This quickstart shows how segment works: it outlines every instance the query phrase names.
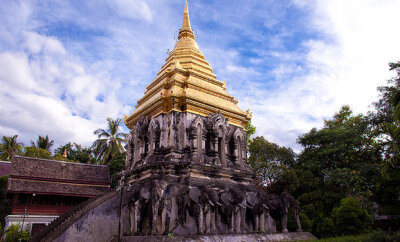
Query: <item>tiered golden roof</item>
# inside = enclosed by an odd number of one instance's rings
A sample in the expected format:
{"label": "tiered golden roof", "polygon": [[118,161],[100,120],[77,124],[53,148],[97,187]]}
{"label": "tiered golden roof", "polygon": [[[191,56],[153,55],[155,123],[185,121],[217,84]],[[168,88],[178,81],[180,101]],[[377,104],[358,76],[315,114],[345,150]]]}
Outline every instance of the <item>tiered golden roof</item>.
{"label": "tiered golden roof", "polygon": [[146,87],[144,97],[139,100],[133,113],[128,117],[125,116],[124,121],[127,127],[132,129],[141,115],[151,118],[163,113],[167,113],[173,111],[194,113],[204,116],[215,113],[219,111],[232,125],[244,127],[251,117],[250,111],[243,112],[237,105],[238,101],[226,92],[226,82],[219,81],[196,43],[194,33],[190,25],[188,6],[186,0],[182,27],[179,31],[178,39],[173,50],[169,54],[164,64],[151,84]]}

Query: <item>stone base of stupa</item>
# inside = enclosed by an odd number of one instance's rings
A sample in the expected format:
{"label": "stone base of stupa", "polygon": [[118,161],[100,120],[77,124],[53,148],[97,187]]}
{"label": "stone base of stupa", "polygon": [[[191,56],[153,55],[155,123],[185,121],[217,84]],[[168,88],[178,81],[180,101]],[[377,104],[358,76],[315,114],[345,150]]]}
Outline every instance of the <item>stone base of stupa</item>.
{"label": "stone base of stupa", "polygon": [[293,232],[291,233],[262,234],[259,233],[255,234],[233,235],[202,235],[180,236],[173,236],[172,234],[169,236],[126,236],[121,239],[121,241],[126,242],[170,242],[174,241],[185,242],[223,242],[227,241],[231,242],[235,242],[268,241],[290,241],[311,240],[315,240],[318,238],[308,232]]}

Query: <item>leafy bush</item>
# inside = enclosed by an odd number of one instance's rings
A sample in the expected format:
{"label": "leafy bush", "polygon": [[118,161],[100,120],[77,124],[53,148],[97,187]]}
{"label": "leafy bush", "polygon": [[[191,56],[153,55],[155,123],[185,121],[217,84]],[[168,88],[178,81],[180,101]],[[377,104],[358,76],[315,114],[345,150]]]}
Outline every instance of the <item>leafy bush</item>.
{"label": "leafy bush", "polygon": [[400,242],[400,231],[396,231],[398,232],[395,232],[391,238],[391,240],[396,242]]}
{"label": "leafy bush", "polygon": [[366,234],[355,235],[351,235],[338,237],[329,238],[321,239],[325,242],[376,242],[381,242],[398,241],[395,237],[391,237],[385,232],[381,230],[376,230]]}
{"label": "leafy bush", "polygon": [[367,240],[368,239],[368,235],[367,234],[363,234],[361,235],[345,236],[330,238],[326,238],[321,241],[328,242],[359,242],[363,241],[363,242]]}
{"label": "leafy bush", "polygon": [[332,214],[333,224],[338,234],[342,234],[345,235],[362,233],[370,228],[373,222],[372,218],[365,209],[361,208],[360,204],[354,197],[348,197],[341,200],[339,207],[333,209]]}
{"label": "leafy bush", "polygon": [[7,242],[24,241],[28,241],[31,237],[29,232],[21,230],[21,226],[18,224],[16,225],[11,225],[5,233],[5,237],[4,241]]}
{"label": "leafy bush", "polygon": [[302,228],[303,231],[311,231],[312,229],[312,224],[313,226],[312,222],[305,213],[300,212],[299,215]]}
{"label": "leafy bush", "polygon": [[[311,231],[312,229],[312,222],[305,213],[301,212],[300,211],[299,215],[301,226],[303,231]],[[288,224],[287,222],[288,229],[289,231],[293,231],[293,232],[297,230],[297,225],[295,219],[295,215],[294,210],[292,207],[289,211],[288,218]]]}
{"label": "leafy bush", "polygon": [[370,232],[367,237],[365,241],[368,242],[387,242],[391,241],[390,236],[385,232],[381,230],[375,230],[371,232]]}
{"label": "leafy bush", "polygon": [[35,147],[25,147],[25,153],[24,155],[28,157],[41,158],[46,159],[50,159],[51,157],[51,153],[47,150]]}
{"label": "leafy bush", "polygon": [[72,162],[76,162],[77,161],[71,160],[67,159],[69,158],[64,158],[62,154],[57,153],[57,154],[54,155],[52,159],[60,161]]}

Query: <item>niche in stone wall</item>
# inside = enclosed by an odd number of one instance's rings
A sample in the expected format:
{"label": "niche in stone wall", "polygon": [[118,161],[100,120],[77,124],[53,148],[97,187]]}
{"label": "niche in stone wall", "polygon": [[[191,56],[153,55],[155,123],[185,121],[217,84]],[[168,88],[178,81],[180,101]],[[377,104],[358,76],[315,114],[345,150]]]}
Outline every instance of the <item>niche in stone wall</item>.
{"label": "niche in stone wall", "polygon": [[145,136],[144,139],[144,155],[145,157],[148,153],[149,149],[149,140],[147,136]]}
{"label": "niche in stone wall", "polygon": [[229,158],[233,165],[234,164],[236,163],[235,158],[235,142],[234,138],[231,138],[229,141],[228,146],[228,150]]}
{"label": "niche in stone wall", "polygon": [[237,136],[237,149],[238,163],[241,164],[242,164],[242,141],[240,137],[241,136]]}
{"label": "niche in stone wall", "polygon": [[160,130],[155,130],[154,135],[155,150],[158,150],[160,146],[160,138],[161,134]]}
{"label": "niche in stone wall", "polygon": [[213,150],[212,148],[213,144],[213,136],[209,131],[206,136],[206,153],[207,155],[211,155],[211,154]]}
{"label": "niche in stone wall", "polygon": [[197,140],[197,155],[201,160],[202,154],[202,128],[200,123],[198,124],[197,125],[197,138],[196,136]]}
{"label": "niche in stone wall", "polygon": [[223,166],[226,166],[226,163],[224,157],[225,153],[224,151],[225,147],[224,136],[224,130],[222,126],[219,126],[218,131],[218,157],[220,161]]}

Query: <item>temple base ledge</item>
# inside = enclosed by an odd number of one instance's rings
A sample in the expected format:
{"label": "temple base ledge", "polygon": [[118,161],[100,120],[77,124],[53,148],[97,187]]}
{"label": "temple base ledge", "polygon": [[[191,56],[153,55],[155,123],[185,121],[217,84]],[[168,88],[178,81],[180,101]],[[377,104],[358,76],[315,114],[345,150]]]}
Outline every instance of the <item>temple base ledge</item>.
{"label": "temple base ledge", "polygon": [[[232,242],[237,242],[264,241],[289,241],[312,240],[318,240],[315,236],[309,232],[291,232],[289,233],[263,234],[262,233],[246,234],[236,234],[214,235],[199,235],[177,236],[173,236],[172,234],[168,236],[125,236],[121,238],[121,241],[126,242],[140,242],[144,241],[149,242],[168,242],[172,241],[187,242],[223,242],[227,241]],[[117,241],[116,237],[113,241]]]}

